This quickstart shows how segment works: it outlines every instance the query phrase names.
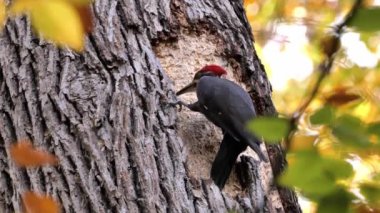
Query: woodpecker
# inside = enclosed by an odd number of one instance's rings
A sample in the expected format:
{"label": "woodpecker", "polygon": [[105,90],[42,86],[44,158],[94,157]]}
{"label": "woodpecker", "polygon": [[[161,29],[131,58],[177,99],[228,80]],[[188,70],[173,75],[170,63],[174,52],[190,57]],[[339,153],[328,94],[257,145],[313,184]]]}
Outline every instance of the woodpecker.
{"label": "woodpecker", "polygon": [[179,105],[184,105],[192,111],[199,112],[205,115],[205,117],[217,126],[221,128],[224,136],[217,154],[213,162],[211,170],[211,177],[217,186],[222,190],[238,156],[242,152],[249,146],[256,152],[261,160],[268,161],[258,146],[261,142],[258,138],[246,130],[246,123],[256,117],[256,113],[251,99],[249,95],[245,90],[235,83],[223,78],[227,73],[225,69],[217,65],[206,65],[195,74],[192,82],[176,93],[177,96],[190,92],[196,92],[198,100],[195,103],[187,104],[181,101],[178,102]]}

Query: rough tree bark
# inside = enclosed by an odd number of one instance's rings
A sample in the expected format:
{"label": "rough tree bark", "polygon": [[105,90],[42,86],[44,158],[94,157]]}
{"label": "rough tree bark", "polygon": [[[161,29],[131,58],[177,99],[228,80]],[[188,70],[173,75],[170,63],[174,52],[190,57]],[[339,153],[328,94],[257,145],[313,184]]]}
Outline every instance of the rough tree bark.
{"label": "rough tree bark", "polygon": [[[243,84],[251,93],[259,114],[276,114],[270,97],[271,88],[262,65],[255,52],[250,27],[245,16],[241,1],[207,0],[96,0],[93,5],[95,29],[87,38],[86,50],[81,55],[66,49],[59,49],[47,42],[37,38],[32,32],[28,18],[23,17],[9,20],[0,37],[0,212],[22,212],[20,195],[26,190],[32,190],[52,195],[60,203],[64,212],[223,212],[231,210],[251,212],[298,212],[299,208],[294,193],[285,189],[278,190],[273,183],[271,165],[260,163],[249,153],[240,159],[239,170],[245,178],[243,189],[233,176],[223,193],[208,179],[209,168],[220,142],[220,132],[201,116],[187,111],[180,112],[166,103],[175,101],[174,90],[190,80],[195,70],[206,63],[218,63],[227,67],[234,80]],[[19,140],[29,138],[34,144],[55,154],[60,160],[59,166],[34,169],[17,168],[10,158],[9,146]],[[268,148],[275,175],[284,167],[283,155],[277,145]]]}

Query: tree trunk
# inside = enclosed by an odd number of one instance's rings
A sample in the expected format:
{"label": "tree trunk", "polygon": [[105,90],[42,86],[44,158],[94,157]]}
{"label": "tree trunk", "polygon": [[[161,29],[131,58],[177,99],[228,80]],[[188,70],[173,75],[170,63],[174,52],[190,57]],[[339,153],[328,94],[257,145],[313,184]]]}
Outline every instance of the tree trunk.
{"label": "tree trunk", "polygon": [[[0,36],[0,212],[22,212],[21,195],[26,189],[52,195],[60,204],[63,212],[224,212],[232,210],[251,212],[300,212],[294,192],[284,189],[278,190],[274,183],[270,164],[259,163],[255,155],[248,152],[241,160],[238,167],[244,187],[240,187],[235,174],[230,179],[223,193],[209,179],[210,166],[221,141],[221,133],[201,115],[186,110],[180,111],[167,104],[176,100],[174,91],[190,81],[196,69],[208,63],[217,63],[227,67],[231,79],[241,83],[250,91],[259,114],[276,114],[270,97],[271,88],[262,65],[255,52],[250,28],[240,1],[206,0],[124,0],[120,1],[96,0],[93,5],[95,30],[87,38],[86,49],[82,55],[66,49],[58,49],[48,42],[38,39],[31,31],[29,19],[24,17],[9,21]],[[29,138],[34,145],[49,151],[59,158],[59,166],[23,169],[16,166],[10,158],[9,146],[19,140]],[[277,173],[284,168],[284,157],[278,145],[269,148],[272,165]],[[184,96],[185,101],[193,100],[194,96]]]}

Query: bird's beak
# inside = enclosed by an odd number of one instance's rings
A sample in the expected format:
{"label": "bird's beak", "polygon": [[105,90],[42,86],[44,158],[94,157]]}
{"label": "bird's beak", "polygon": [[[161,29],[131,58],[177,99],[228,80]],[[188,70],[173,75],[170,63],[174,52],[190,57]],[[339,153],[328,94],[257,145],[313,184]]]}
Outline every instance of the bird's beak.
{"label": "bird's beak", "polygon": [[195,91],[197,83],[196,81],[192,81],[192,82],[177,92],[176,95],[178,96],[186,93]]}

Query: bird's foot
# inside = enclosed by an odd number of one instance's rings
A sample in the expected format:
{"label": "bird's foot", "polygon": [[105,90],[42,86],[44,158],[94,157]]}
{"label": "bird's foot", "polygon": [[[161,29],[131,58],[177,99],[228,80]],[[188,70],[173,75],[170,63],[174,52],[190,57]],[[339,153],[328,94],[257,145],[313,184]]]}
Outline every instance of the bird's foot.
{"label": "bird's foot", "polygon": [[167,104],[170,106],[175,107],[179,106],[179,111],[181,111],[183,106],[188,107],[188,106],[189,105],[184,102],[180,100],[177,100],[177,101],[169,103]]}

